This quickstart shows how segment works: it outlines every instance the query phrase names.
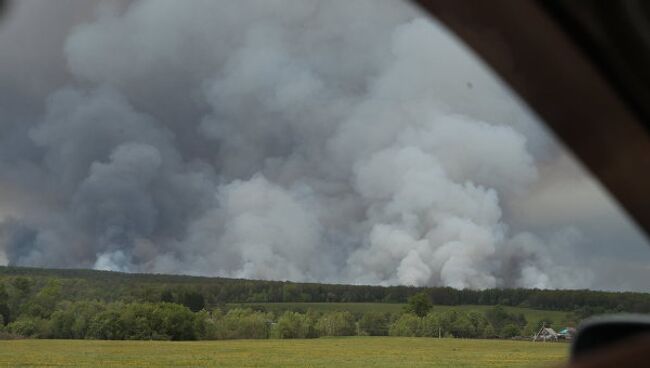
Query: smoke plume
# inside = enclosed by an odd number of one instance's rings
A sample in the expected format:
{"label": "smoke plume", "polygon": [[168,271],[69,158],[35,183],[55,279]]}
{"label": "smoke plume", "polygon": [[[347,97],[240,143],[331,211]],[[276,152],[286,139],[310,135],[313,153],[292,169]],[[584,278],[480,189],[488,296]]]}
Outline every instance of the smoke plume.
{"label": "smoke plume", "polygon": [[[0,249],[10,265],[95,268],[135,272],[177,273],[250,278],[378,284],[444,285],[460,288],[589,286],[590,272],[560,265],[557,257],[583,236],[571,224],[535,234],[516,224],[516,207],[539,181],[540,165],[562,155],[543,128],[489,70],[442,27],[406,4],[392,1],[321,2],[317,1],[202,1],[142,0],[104,2],[87,6],[76,15],[58,15],[64,25],[55,27],[45,19],[34,31],[60,47],[24,66],[21,76],[3,74],[0,108],[0,194],[6,199],[0,208]],[[14,30],[34,16],[35,3],[25,2],[4,28],[10,41],[18,38]],[[21,64],[5,60],[15,70]]]}

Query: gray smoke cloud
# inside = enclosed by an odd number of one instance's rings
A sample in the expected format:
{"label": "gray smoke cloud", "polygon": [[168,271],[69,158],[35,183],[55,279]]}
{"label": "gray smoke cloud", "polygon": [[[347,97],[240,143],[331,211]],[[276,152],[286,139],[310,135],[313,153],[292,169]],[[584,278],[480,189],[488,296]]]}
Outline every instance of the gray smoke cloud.
{"label": "gray smoke cloud", "polygon": [[[582,287],[610,288],[582,257],[591,227],[573,217],[557,222],[567,202],[550,205],[544,198],[565,193],[566,187],[555,188],[544,179],[547,171],[555,184],[576,175],[591,189],[594,185],[532,115],[486,67],[441,26],[405,3],[367,1],[339,2],[303,1],[201,1],[141,0],[86,3],[74,13],[55,12],[52,3],[21,1],[0,32],[0,43],[17,51],[11,56],[1,55],[0,120],[0,255],[10,265],[96,268],[133,272],[153,272],[304,281],[451,286],[456,288],[525,287],[553,288]],[[600,220],[623,217],[597,187],[585,201],[584,213],[593,213],[592,202],[604,208]],[[625,219],[620,231],[632,232],[630,243],[641,244],[644,240]],[[32,50],[25,42],[33,39],[49,46]],[[49,9],[54,16],[42,19]],[[634,282],[625,288],[639,289]]]}

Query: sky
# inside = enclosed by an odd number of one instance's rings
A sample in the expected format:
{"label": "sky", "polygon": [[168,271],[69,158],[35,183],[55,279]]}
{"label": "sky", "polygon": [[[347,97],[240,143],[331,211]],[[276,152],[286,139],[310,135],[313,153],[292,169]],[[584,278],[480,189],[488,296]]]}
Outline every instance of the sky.
{"label": "sky", "polygon": [[408,4],[396,1],[359,0],[342,2],[272,0],[268,1],[62,0],[57,2],[28,0],[14,3],[0,27],[0,264],[302,281],[387,285],[447,286],[458,288],[520,287],[650,291],[650,249],[645,238],[610,197],[508,87],[468,49],[438,23]]}

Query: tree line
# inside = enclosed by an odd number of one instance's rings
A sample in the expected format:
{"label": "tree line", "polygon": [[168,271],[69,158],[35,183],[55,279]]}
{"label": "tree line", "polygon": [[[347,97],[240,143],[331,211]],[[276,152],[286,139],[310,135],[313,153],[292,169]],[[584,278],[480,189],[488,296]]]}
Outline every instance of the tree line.
{"label": "tree line", "polygon": [[[439,312],[434,309],[425,293],[413,296],[402,313],[385,313],[370,311],[354,315],[347,311],[318,312],[311,310],[304,312],[287,311],[276,313],[237,307],[225,310],[218,308],[193,311],[185,305],[163,301],[154,303],[146,302],[57,301],[56,294],[61,291],[58,283],[52,282],[20,308],[16,319],[6,324],[0,322],[0,335],[20,337],[70,339],[143,340],[194,340],[292,338],[315,338],[323,336],[420,336],[424,337],[503,338],[534,333],[535,323],[529,324],[523,315],[508,313],[501,305],[490,308],[485,313],[450,310]],[[6,294],[6,290],[0,289],[0,293]],[[1,300],[7,295],[0,295]]]}
{"label": "tree line", "polygon": [[646,293],[573,290],[510,289],[460,290],[447,287],[435,287],[425,288],[402,286],[372,286],[285,282],[150,274],[129,274],[114,272],[86,270],[60,270],[14,267],[0,267],[0,283],[5,284],[7,289],[20,289],[19,293],[35,295],[52,280],[58,280],[62,289],[61,298],[69,301],[96,300],[107,302],[157,302],[164,301],[191,306],[195,309],[199,306],[214,308],[229,303],[306,302],[351,302],[404,303],[414,295],[423,292],[438,305],[494,305],[515,306],[546,310],[579,311],[583,316],[610,311],[621,311],[641,313],[650,313],[650,294]]}

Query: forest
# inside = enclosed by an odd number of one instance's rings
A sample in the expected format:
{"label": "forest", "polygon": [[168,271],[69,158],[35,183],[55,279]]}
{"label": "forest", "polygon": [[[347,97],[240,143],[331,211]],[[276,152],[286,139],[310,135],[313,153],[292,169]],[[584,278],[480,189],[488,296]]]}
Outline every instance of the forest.
{"label": "forest", "polygon": [[[325,336],[381,335],[480,338],[502,338],[532,334],[545,321],[529,321],[523,315],[509,312],[504,306],[566,311],[575,323],[591,315],[608,312],[650,312],[650,294],[571,290],[506,289],[460,290],[445,287],[423,288],[400,286],[388,287],[264,281],[165,275],[131,274],[104,271],[39,269],[11,267],[0,267],[0,335],[7,337],[24,337],[80,339],[194,340],[198,339],[275,338],[311,338]],[[343,311],[267,311],[263,309],[229,305],[229,303],[256,303],[261,302],[327,302],[406,303],[401,313],[384,313],[370,310],[358,313]],[[437,311],[435,306],[488,305],[492,307],[482,312],[448,309]]]}

